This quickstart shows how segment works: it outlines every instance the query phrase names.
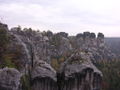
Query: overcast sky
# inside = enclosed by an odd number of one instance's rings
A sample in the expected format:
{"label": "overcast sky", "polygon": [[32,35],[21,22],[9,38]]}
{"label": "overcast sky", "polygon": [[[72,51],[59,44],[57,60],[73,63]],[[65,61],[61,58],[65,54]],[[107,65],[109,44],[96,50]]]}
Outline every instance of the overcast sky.
{"label": "overcast sky", "polygon": [[1,21],[8,24],[9,26],[9,28],[20,25],[23,27],[31,27],[34,29],[38,29],[41,31],[46,30],[50,30],[54,32],[57,32],[64,31],[72,35],[86,31],[94,32],[96,33],[101,32],[105,34],[105,36],[110,37],[120,37],[120,0],[0,0],[0,13]]}

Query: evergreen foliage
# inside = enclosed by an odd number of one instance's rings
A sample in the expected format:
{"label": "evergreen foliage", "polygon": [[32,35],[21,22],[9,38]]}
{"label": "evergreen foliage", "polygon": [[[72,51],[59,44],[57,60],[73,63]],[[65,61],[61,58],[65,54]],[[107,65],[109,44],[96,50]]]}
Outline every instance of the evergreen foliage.
{"label": "evergreen foliage", "polygon": [[105,62],[100,62],[95,65],[102,71],[103,75],[103,84],[102,82],[103,89],[101,90],[120,90],[120,61],[112,60],[114,61],[111,61],[107,62],[109,61]]}

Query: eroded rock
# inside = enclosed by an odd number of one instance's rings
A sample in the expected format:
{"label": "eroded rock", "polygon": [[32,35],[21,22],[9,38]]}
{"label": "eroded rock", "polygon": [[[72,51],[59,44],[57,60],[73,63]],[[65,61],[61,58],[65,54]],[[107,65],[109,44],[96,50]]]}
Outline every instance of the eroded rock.
{"label": "eroded rock", "polygon": [[63,64],[61,68],[60,73],[58,75],[58,83],[60,83],[59,86],[60,90],[69,90],[67,89],[72,90],[101,90],[101,86],[102,74],[92,63],[90,60],[91,56],[89,53],[79,52],[80,53],[76,53],[73,55],[64,63]]}
{"label": "eroded rock", "polygon": [[[21,73],[29,75],[32,78],[30,79],[31,85],[31,89],[34,90],[100,90],[100,86],[102,75],[102,73],[92,64],[91,60],[96,60],[96,62],[99,58],[101,60],[106,56],[108,55],[108,51],[105,46],[104,43],[104,38],[102,34],[99,34],[97,39],[94,33],[86,32],[82,33],[84,34],[79,34],[75,37],[70,38],[67,33],[63,32],[57,33],[58,34],[54,34],[51,32],[42,32],[44,33],[34,31],[33,32],[31,28],[22,30],[18,27],[19,28],[13,28],[9,33],[11,36],[11,43],[10,47],[11,51],[15,51],[19,48],[20,51],[22,52],[21,57],[18,57],[18,60],[23,64],[22,69],[20,73],[14,69],[4,68],[6,69],[1,69],[0,74],[0,89],[5,90],[18,90],[19,84],[19,78]],[[66,59],[68,60],[63,60],[63,63],[60,69],[60,72],[56,73],[56,72],[51,66],[51,60],[53,57],[57,57],[53,59],[59,60],[57,59],[59,58]],[[111,55],[110,53],[109,56]]]}
{"label": "eroded rock", "polygon": [[56,73],[56,72],[50,65],[43,61],[38,61],[33,69],[31,74],[32,78],[32,90],[57,90],[57,85],[56,80],[57,82]]}
{"label": "eroded rock", "polygon": [[2,68],[4,69],[0,69],[0,90],[19,90],[20,80],[21,75],[20,72],[13,68]]}

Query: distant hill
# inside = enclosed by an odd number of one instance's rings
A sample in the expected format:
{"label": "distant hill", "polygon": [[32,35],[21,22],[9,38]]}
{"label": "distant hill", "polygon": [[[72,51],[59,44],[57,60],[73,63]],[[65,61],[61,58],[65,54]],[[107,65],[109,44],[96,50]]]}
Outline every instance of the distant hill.
{"label": "distant hill", "polygon": [[109,47],[111,50],[113,52],[118,55],[120,54],[120,37],[116,38],[112,37],[110,38],[106,37],[108,38],[105,38],[105,42]]}

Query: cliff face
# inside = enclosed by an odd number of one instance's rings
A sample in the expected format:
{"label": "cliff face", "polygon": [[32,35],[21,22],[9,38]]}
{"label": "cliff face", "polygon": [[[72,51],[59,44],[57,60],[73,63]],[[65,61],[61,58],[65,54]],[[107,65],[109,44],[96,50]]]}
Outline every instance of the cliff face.
{"label": "cliff face", "polygon": [[84,34],[79,34],[75,37],[74,42],[75,44],[76,42],[76,46],[77,50],[78,48],[84,51],[91,52],[94,58],[94,61],[105,60],[110,60],[116,57],[114,53],[113,54],[109,48],[108,50],[108,46],[105,44],[104,35],[102,33],[98,33],[97,38],[96,35],[94,33],[86,32],[82,33]]}
{"label": "cliff face", "polygon": [[[79,34],[75,36],[70,36],[69,37],[67,33],[62,32],[55,34],[49,31],[47,32],[40,32],[34,31],[31,29],[27,29],[21,30],[21,28],[19,27],[13,28],[10,30],[7,29],[7,25],[1,24],[0,27],[6,29],[9,36],[9,38],[10,42],[7,48],[8,52],[9,50],[8,56],[11,57],[9,61],[14,64],[17,68],[21,78],[28,76],[30,78],[28,79],[24,78],[23,81],[16,80],[19,78],[15,78],[16,82],[15,83],[18,88],[14,89],[14,88],[7,89],[6,83],[9,83],[7,82],[2,84],[1,85],[2,81],[0,81],[0,85],[1,89],[4,85],[6,87],[5,88],[1,90],[35,90],[100,90],[101,88],[102,73],[91,63],[95,61],[106,59],[110,59],[114,58],[114,56],[106,46],[104,42],[104,35],[101,33],[98,34],[97,39],[94,33],[84,32],[83,34]],[[10,85],[14,87],[12,83],[14,83],[11,80]],[[29,86],[25,86],[27,81],[28,82],[30,82],[26,84]],[[11,76],[12,74],[13,73],[8,72]],[[29,89],[25,87],[30,87],[30,89]],[[1,73],[0,73],[1,76],[3,74]],[[10,75],[9,78],[11,78],[12,79]],[[3,68],[6,66],[2,67]]]}
{"label": "cliff face", "polygon": [[57,90],[57,81],[56,72],[50,65],[43,61],[39,61],[32,70],[31,75],[32,81],[31,79],[32,83],[32,90]]}
{"label": "cliff face", "polygon": [[58,77],[58,83],[60,83],[59,86],[60,90],[101,90],[101,89],[102,73],[94,66],[90,60],[91,55],[88,53],[80,52],[76,52],[78,53],[75,53],[67,60],[63,63],[58,75],[59,79]]}
{"label": "cliff face", "polygon": [[[93,56],[95,61],[104,60],[110,60],[116,57],[115,54],[112,53],[110,49],[109,50],[106,44],[105,46],[104,35],[101,33],[100,32],[96,38],[96,35],[94,33],[86,32],[85,32],[82,34],[78,34],[75,36],[68,36],[68,34],[64,32],[62,32],[54,34],[51,32],[50,31],[46,32],[40,32],[32,31],[32,29],[24,29],[23,31],[18,28],[12,28],[11,31],[9,31],[10,34],[14,36],[18,43],[20,43],[23,47],[24,51],[25,50],[27,57],[30,63],[31,59],[39,60],[43,60],[50,64],[51,64],[52,59],[58,59],[60,57],[64,57],[64,59],[66,59],[73,53],[77,51],[83,51],[92,53]],[[24,59],[23,61],[25,61]]]}
{"label": "cliff face", "polygon": [[0,72],[0,90],[19,90],[20,80],[21,75],[20,72],[15,69],[11,68],[3,68],[5,69],[1,69]]}

